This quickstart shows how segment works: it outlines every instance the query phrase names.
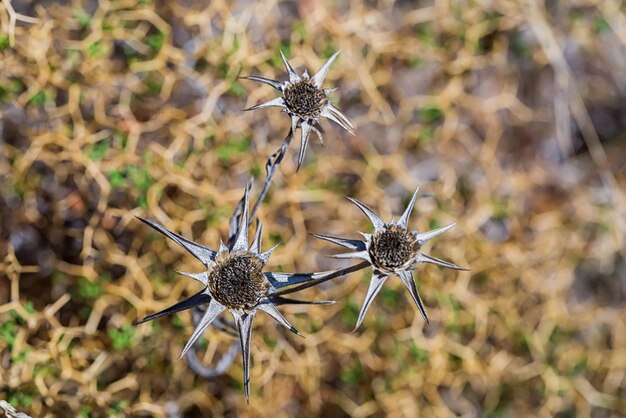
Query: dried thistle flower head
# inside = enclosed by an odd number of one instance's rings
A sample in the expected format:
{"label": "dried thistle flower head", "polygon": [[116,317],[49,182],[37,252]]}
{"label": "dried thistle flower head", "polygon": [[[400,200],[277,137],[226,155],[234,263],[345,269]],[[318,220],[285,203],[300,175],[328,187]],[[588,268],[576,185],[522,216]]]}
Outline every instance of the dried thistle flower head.
{"label": "dried thistle flower head", "polygon": [[215,299],[228,309],[247,311],[254,308],[267,293],[269,286],[262,272],[264,265],[263,261],[254,253],[247,251],[237,253],[219,253],[215,260],[215,264],[208,273],[208,288]]}
{"label": "dried thistle flower head", "polygon": [[413,233],[397,225],[386,225],[384,228],[378,231],[372,236],[368,250],[370,259],[374,265],[378,266],[383,271],[392,273],[397,269],[406,269],[411,267],[420,248],[420,246]]}
{"label": "dried thistle flower head", "polygon": [[417,189],[399,221],[386,223],[372,210],[362,203],[352,198],[347,198],[362,210],[372,223],[375,229],[373,234],[363,234],[364,240],[354,240],[319,234],[315,236],[353,250],[352,252],[335,255],[332,257],[346,259],[363,259],[373,267],[373,275],[354,330],[360,326],[371,303],[390,274],[396,274],[404,283],[425,320],[429,321],[422,301],[414,282],[412,273],[417,263],[430,263],[457,270],[466,270],[454,264],[432,257],[421,252],[421,247],[430,239],[452,228],[455,224],[448,225],[431,231],[423,232],[412,231],[408,229],[408,220],[416,201],[418,191]]}
{"label": "dried thistle flower head", "polygon": [[297,74],[281,51],[281,55],[289,76],[289,81],[281,82],[257,76],[241,77],[243,78],[264,83],[270,85],[281,92],[282,96],[244,110],[254,110],[269,107],[281,107],[291,118],[291,131],[294,135],[296,130],[299,126],[302,132],[300,152],[298,158],[298,168],[302,165],[311,131],[315,132],[322,143],[322,136],[319,127],[319,118],[324,117],[330,119],[350,133],[354,135],[354,129],[350,121],[329,101],[328,95],[336,89],[331,88],[323,89],[322,85],[330,67],[340,53],[334,53],[314,76],[310,78],[306,70],[301,77]]}
{"label": "dried thistle flower head", "polygon": [[[284,318],[275,305],[291,303],[307,303],[271,295],[282,287],[314,280],[325,273],[300,274],[263,272],[264,267],[276,246],[264,252],[261,251],[262,224],[258,222],[252,244],[248,246],[248,229],[249,195],[250,187],[247,187],[244,197],[243,211],[234,243],[230,248],[221,242],[218,252],[189,240],[152,221],[138,218],[143,222],[182,246],[205,265],[206,270],[199,273],[179,273],[196,280],[204,286],[202,290],[189,298],[161,311],[148,316],[138,323],[143,323],[160,317],[207,304],[205,313],[197,324],[180,357],[184,356],[204,332],[223,311],[229,310],[233,316],[238,330],[243,358],[245,396],[249,400],[249,379],[250,345],[252,322],[257,310],[267,313],[281,325],[298,335],[298,331]],[[318,302],[324,304],[328,302]]]}
{"label": "dried thistle flower head", "polygon": [[284,102],[287,109],[293,114],[304,120],[309,119],[315,119],[319,118],[323,108],[328,102],[327,96],[323,90],[314,85],[310,79],[303,78],[300,82],[288,86],[283,90],[284,98]]}

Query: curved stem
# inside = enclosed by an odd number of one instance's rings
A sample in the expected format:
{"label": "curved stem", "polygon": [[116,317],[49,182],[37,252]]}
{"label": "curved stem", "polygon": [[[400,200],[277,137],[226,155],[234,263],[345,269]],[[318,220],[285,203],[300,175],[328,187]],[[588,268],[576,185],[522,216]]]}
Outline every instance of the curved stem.
{"label": "curved stem", "polygon": [[[213,378],[224,374],[236,357],[239,348],[239,344],[236,340],[228,350],[216,363],[215,367],[208,367],[204,365],[198,360],[195,347],[197,342],[189,349],[185,355],[188,364],[191,369],[200,376],[206,378]],[[238,337],[233,323],[223,318],[218,318],[210,325],[234,337]],[[201,307],[195,307],[192,311],[192,323],[196,326],[206,310]]]}
{"label": "curved stem", "polygon": [[204,366],[198,359],[196,356],[195,348],[191,347],[185,356],[189,366],[193,371],[202,377],[207,378],[213,378],[224,374],[225,372],[235,359],[239,349],[239,344],[236,340],[228,350],[217,362],[214,368]]}
{"label": "curved stem", "polygon": [[293,293],[301,290],[315,286],[332,279],[354,272],[358,271],[370,266],[370,263],[366,261],[361,262],[361,263],[335,271],[319,279],[310,282],[306,282],[300,285],[284,290],[270,294],[270,296],[280,296]]}
{"label": "curved stem", "polygon": [[[268,191],[275,173],[280,164],[283,160],[289,146],[293,138],[293,131],[290,129],[280,148],[269,157],[266,163],[266,178],[258,197],[248,217],[248,226],[253,224],[256,214]],[[228,244],[229,248],[233,244],[238,231],[239,224],[241,217],[243,214],[243,198],[242,198],[230,219],[229,224]]]}

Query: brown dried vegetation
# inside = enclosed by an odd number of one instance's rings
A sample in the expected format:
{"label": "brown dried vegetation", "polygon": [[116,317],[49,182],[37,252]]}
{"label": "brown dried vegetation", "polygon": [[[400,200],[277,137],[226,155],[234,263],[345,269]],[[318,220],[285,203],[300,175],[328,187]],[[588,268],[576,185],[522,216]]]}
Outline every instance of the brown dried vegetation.
{"label": "brown dried vegetation", "polygon": [[[0,9],[0,397],[31,416],[354,416],[614,416],[626,414],[626,215],[624,193],[626,186],[626,17],[617,0],[564,2],[505,1],[419,2],[378,0],[366,2],[134,1],[3,1]],[[324,149],[313,142],[301,171],[295,175],[295,148],[291,149],[260,212],[270,241],[282,243],[267,267],[289,271],[313,271],[345,264],[322,256],[336,249],[307,235],[312,232],[340,235],[369,226],[342,196],[354,196],[372,205],[386,219],[401,210],[418,182],[422,192],[411,227],[420,230],[458,220],[457,227],[437,240],[429,251],[473,270],[460,273],[419,264],[416,275],[432,323],[427,328],[398,281],[389,281],[358,334],[350,333],[369,280],[364,271],[306,291],[306,297],[338,300],[337,305],[284,308],[306,339],[294,338],[272,324],[252,336],[253,390],[250,406],[243,401],[240,363],[235,362],[226,375],[209,381],[196,376],[178,356],[192,329],[189,313],[134,328],[131,323],[198,290],[198,284],[175,275],[173,268],[189,271],[200,268],[197,261],[135,220],[134,215],[149,216],[171,229],[215,248],[228,229],[228,220],[251,168],[263,178],[262,165],[290,130],[287,116],[267,110],[245,113],[239,110],[271,98],[271,87],[237,81],[237,76],[253,73],[284,80],[278,49],[289,51],[292,65],[317,69],[334,50],[343,50],[327,79],[340,89],[330,96],[357,127],[354,138],[337,129],[326,129]],[[211,365],[234,339],[215,329],[206,334],[204,362]],[[272,320],[260,315],[257,328]]]}

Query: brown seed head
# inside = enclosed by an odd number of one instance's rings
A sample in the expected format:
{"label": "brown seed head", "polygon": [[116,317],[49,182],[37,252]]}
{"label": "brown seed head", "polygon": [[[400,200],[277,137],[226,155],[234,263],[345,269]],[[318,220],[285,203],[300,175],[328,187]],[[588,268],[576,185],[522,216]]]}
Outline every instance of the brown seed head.
{"label": "brown seed head", "polygon": [[208,287],[212,296],[225,307],[229,309],[247,311],[255,307],[258,303],[267,293],[269,286],[262,272],[264,265],[261,259],[255,254],[248,252],[239,252],[230,254],[222,253],[215,259],[216,263],[208,272]]}
{"label": "brown seed head", "polygon": [[392,271],[396,269],[409,266],[419,251],[420,247],[414,235],[406,229],[396,225],[389,225],[372,236],[369,248],[369,255],[374,266],[385,271]]}
{"label": "brown seed head", "polygon": [[326,95],[323,90],[318,88],[308,79],[306,79],[288,86],[284,91],[284,100],[288,110],[292,113],[305,119],[313,119],[319,117],[321,111],[327,100]]}

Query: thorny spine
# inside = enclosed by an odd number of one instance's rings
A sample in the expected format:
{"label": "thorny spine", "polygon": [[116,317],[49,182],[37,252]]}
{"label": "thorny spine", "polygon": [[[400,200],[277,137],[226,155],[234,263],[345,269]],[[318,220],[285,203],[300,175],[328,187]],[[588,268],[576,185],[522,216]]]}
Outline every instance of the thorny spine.
{"label": "thorny spine", "polygon": [[[321,301],[303,301],[293,300],[275,295],[280,288],[321,279],[336,272],[300,273],[262,272],[263,268],[277,246],[261,252],[262,224],[258,222],[251,244],[248,235],[250,196],[252,186],[251,181],[246,188],[241,208],[238,207],[231,219],[231,226],[236,225],[234,237],[228,245],[221,242],[218,252],[187,239],[150,220],[139,218],[144,223],[176,242],[204,264],[207,270],[197,273],[179,273],[203,284],[205,288],[189,298],[159,312],[150,315],[138,322],[143,323],[169,314],[208,305],[195,321],[196,326],[180,357],[188,355],[193,347],[208,327],[219,320],[218,316],[225,311],[230,311],[234,318],[241,348],[244,373],[244,388],[246,399],[249,399],[250,365],[250,341],[252,329],[252,323],[257,311],[262,311],[269,315],[279,324],[297,335],[301,335],[282,315],[276,306],[287,304],[325,304],[333,302]],[[189,363],[205,375],[215,375],[216,370],[198,368],[197,358],[191,358]],[[228,356],[218,362],[218,368],[229,362]]]}

